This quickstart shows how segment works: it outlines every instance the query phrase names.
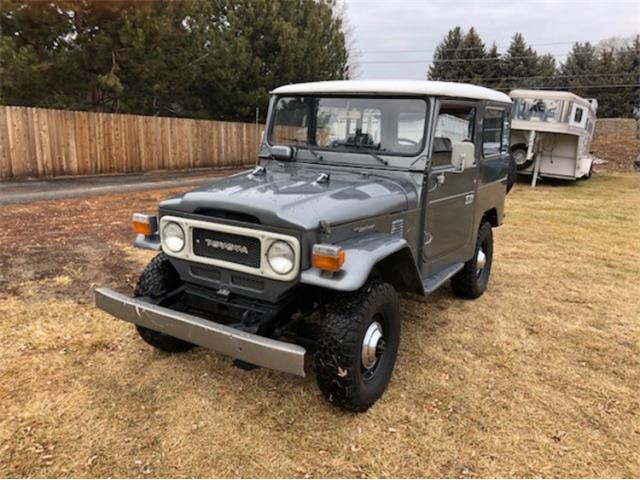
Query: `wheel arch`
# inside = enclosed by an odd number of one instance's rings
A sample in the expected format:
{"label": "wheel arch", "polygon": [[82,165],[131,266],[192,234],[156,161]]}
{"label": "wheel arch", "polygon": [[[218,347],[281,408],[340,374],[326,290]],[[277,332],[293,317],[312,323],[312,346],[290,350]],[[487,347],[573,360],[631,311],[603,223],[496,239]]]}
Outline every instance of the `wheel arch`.
{"label": "wheel arch", "polygon": [[404,292],[420,294],[424,293],[422,281],[410,248],[408,246],[378,261],[373,268],[371,274],[390,284],[399,292]]}
{"label": "wheel arch", "polygon": [[490,223],[492,227],[498,227],[500,224],[500,220],[497,208],[494,207],[484,212],[481,218],[478,228],[480,228],[485,221]]}
{"label": "wheel arch", "polygon": [[349,240],[339,245],[345,250],[345,263],[340,271],[330,276],[325,275],[319,269],[311,268],[302,272],[300,278],[301,283],[337,291],[354,291],[359,289],[373,276],[377,276],[394,286],[396,290],[424,294],[421,278],[411,249],[405,239],[386,234],[374,234]]}

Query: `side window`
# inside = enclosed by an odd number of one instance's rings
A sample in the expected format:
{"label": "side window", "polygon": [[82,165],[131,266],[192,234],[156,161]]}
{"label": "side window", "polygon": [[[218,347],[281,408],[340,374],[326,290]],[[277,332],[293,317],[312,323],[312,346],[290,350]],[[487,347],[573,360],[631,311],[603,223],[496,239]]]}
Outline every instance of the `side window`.
{"label": "side window", "polygon": [[574,123],[581,123],[583,115],[583,109],[578,107],[577,109],[576,107],[575,114],[573,120]]}
{"label": "side window", "polygon": [[503,143],[505,139],[503,132],[507,119],[506,111],[504,109],[492,108],[490,107],[485,110],[485,114],[483,122],[482,141],[482,148],[483,156],[486,157],[500,154],[503,149]]}
{"label": "side window", "polygon": [[452,146],[456,143],[463,142],[474,142],[474,122],[476,109],[472,107],[459,105],[443,105],[440,110],[438,115],[433,142],[432,161],[432,166],[444,166],[451,165]]}

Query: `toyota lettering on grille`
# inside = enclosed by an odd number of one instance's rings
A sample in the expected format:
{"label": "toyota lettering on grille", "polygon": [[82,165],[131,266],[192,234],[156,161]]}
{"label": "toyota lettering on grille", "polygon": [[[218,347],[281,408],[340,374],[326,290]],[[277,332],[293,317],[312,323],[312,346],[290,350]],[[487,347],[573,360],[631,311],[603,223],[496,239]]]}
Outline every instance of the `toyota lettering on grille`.
{"label": "toyota lettering on grille", "polygon": [[215,249],[224,250],[226,251],[240,253],[245,255],[249,254],[248,248],[243,245],[211,239],[205,239],[206,246]]}

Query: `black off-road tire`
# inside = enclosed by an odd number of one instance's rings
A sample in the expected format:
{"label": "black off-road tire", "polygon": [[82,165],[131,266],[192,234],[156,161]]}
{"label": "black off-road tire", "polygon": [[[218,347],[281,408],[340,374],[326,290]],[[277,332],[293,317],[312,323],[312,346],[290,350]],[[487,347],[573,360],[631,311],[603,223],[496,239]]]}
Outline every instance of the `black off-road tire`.
{"label": "black off-road tire", "polygon": [[[491,270],[493,251],[493,241],[491,224],[487,222],[483,222],[479,228],[474,255],[457,274],[452,277],[451,282],[451,286],[454,294],[459,297],[467,299],[475,299],[481,296],[486,289],[488,282]],[[478,272],[478,252],[482,247],[486,260],[484,267]]]}
{"label": "black off-road tire", "polygon": [[[512,145],[510,149],[511,151],[511,155],[515,162],[515,156],[519,153],[524,153],[525,158],[528,150],[527,144],[521,143]],[[520,171],[526,169],[534,163],[535,157],[525,161],[519,165],[516,162],[516,171]]]}
{"label": "black off-road tire", "polygon": [[[157,301],[173,290],[179,287],[181,281],[177,273],[164,253],[160,253],[147,265],[140,276],[135,289],[134,297],[147,297],[153,301]],[[162,351],[170,353],[176,353],[185,352],[193,348],[193,344],[159,332],[137,325],[135,326],[141,338],[148,344]]]}
{"label": "black off-road tire", "polygon": [[[319,328],[318,348],[315,358],[315,368],[320,389],[329,402],[346,410],[357,412],[365,412],[383,394],[390,380],[397,355],[401,329],[398,294],[390,284],[377,280],[372,280],[355,292],[335,295],[327,306]],[[363,339],[370,326],[376,321],[382,325],[384,342],[377,361],[371,369],[365,369],[361,359]]]}

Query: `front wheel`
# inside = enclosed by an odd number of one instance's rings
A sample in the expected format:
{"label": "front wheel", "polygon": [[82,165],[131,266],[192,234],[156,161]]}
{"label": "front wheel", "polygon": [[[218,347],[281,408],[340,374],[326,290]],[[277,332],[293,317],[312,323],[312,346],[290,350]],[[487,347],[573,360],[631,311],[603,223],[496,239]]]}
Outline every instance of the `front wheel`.
{"label": "front wheel", "polygon": [[[159,303],[162,299],[165,296],[180,285],[180,280],[179,276],[164,253],[160,253],[149,263],[141,274],[135,289],[134,297],[148,297],[152,302]],[[157,349],[170,353],[176,353],[185,352],[193,348],[193,344],[171,336],[137,325],[136,328],[143,341]]]}
{"label": "front wheel", "polygon": [[451,282],[452,289],[455,295],[462,298],[473,299],[480,297],[486,290],[492,266],[493,246],[492,229],[491,224],[487,222],[483,222],[479,228],[474,256],[464,264],[464,266],[457,274],[452,277]]}
{"label": "front wheel", "polygon": [[320,326],[318,349],[315,358],[315,366],[319,387],[329,402],[349,411],[364,412],[383,394],[390,380],[397,355],[400,336],[400,320],[398,296],[392,285],[374,279],[355,292],[337,295],[326,307]]}

